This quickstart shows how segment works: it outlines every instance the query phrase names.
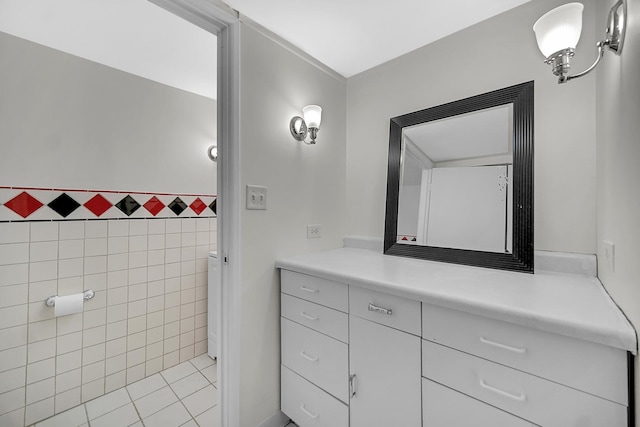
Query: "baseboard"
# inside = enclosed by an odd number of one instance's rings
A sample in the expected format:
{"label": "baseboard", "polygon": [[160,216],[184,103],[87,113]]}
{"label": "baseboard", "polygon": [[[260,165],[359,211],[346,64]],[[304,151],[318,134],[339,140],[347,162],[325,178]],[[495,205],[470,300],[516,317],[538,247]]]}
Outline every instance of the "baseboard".
{"label": "baseboard", "polygon": [[347,236],[343,238],[344,247],[356,248],[361,249],[371,250],[379,252],[382,252],[383,248],[383,242],[382,238],[377,238],[357,236]]}
{"label": "baseboard", "polygon": [[278,412],[258,425],[257,427],[282,427],[286,426],[289,422],[290,418],[288,417],[280,411]]}
{"label": "baseboard", "polygon": [[597,264],[596,255],[570,253],[545,251],[534,251],[534,262],[535,270],[587,276],[593,277],[597,277]]}

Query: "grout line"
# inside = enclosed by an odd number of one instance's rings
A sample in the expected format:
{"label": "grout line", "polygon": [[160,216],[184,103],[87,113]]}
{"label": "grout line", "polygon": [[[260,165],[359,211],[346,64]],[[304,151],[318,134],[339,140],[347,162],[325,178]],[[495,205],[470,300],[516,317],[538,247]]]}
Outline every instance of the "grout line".
{"label": "grout line", "polygon": [[87,408],[85,403],[81,403],[82,406],[84,407],[86,419],[86,424],[90,426],[91,424],[91,419],[90,421],[89,416]]}
{"label": "grout line", "polygon": [[[126,384],[124,387],[125,391],[129,397],[130,400],[138,417],[138,421],[134,422],[132,425],[139,421],[142,422],[142,418],[143,419],[140,413],[139,412],[134,400],[130,394],[129,390],[128,389]],[[143,380],[138,380],[141,381]]]}

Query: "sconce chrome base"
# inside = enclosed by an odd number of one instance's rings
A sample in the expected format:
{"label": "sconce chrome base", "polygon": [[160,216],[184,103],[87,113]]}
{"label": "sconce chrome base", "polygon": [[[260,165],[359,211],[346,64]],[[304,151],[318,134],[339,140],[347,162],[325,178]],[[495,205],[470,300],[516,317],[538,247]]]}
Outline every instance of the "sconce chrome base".
{"label": "sconce chrome base", "polygon": [[606,31],[606,43],[609,49],[613,51],[617,55],[621,55],[622,47],[623,47],[626,30],[627,4],[627,0],[619,0],[610,10],[608,18],[608,23]]}
{"label": "sconce chrome base", "polygon": [[308,130],[305,122],[303,118],[299,116],[294,116],[290,122],[290,131],[294,139],[298,141],[305,141],[308,134]]}
{"label": "sconce chrome base", "polygon": [[[298,116],[296,116],[291,119],[290,124],[290,131],[294,139],[298,141],[304,142],[309,145],[317,144],[316,143],[317,134],[319,129],[315,127],[308,128],[303,118]],[[311,141],[307,142],[306,140],[307,136],[310,136]]]}

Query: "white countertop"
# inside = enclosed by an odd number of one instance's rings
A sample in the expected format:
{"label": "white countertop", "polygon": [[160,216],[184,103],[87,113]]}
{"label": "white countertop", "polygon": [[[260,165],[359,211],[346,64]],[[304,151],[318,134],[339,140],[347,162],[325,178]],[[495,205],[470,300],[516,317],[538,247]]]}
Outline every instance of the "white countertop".
{"label": "white countertop", "polygon": [[621,311],[610,298],[597,278],[536,271],[536,275],[465,266],[391,256],[365,249],[343,248],[329,251],[285,258],[275,262],[278,268],[309,274],[396,295],[419,300],[428,303],[585,340],[637,353],[637,341],[635,331]]}

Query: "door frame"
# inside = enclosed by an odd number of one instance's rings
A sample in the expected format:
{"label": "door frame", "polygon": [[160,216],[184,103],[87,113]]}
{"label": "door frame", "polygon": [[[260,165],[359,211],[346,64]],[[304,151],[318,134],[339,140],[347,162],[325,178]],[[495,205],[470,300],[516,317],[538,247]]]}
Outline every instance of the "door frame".
{"label": "door frame", "polygon": [[215,35],[218,39],[217,60],[217,116],[218,160],[217,165],[218,227],[217,240],[219,267],[218,278],[220,285],[217,313],[218,361],[218,418],[221,426],[230,427],[240,426],[240,323],[241,243],[240,224],[241,202],[240,179],[240,86],[240,23],[236,12],[221,3],[216,4],[210,0],[147,0]]}

